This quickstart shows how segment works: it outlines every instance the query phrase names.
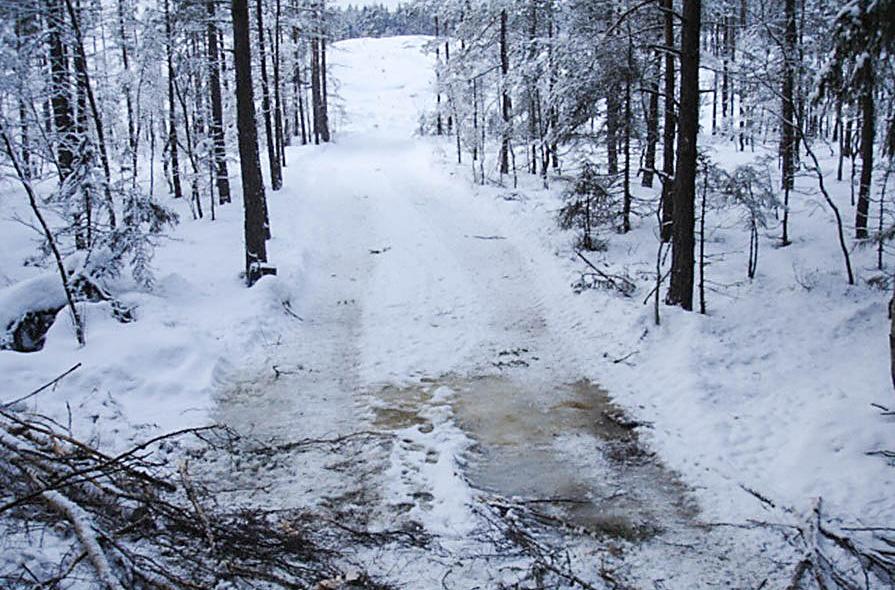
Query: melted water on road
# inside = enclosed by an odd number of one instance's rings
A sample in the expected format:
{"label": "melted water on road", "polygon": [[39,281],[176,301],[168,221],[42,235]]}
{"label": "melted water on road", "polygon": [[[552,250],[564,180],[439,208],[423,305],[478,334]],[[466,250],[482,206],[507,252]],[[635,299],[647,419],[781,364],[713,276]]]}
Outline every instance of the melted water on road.
{"label": "melted water on road", "polygon": [[416,427],[422,432],[430,431],[434,425],[425,417],[427,406],[449,403],[456,423],[473,442],[463,456],[458,458],[467,480],[475,489],[528,504],[533,509],[560,523],[582,528],[591,533],[635,541],[648,539],[670,524],[693,520],[697,513],[684,485],[640,445],[634,426],[600,387],[588,381],[559,384],[533,383],[498,375],[468,378],[447,377],[404,388],[385,387],[375,396],[373,424],[378,429],[393,431]]}

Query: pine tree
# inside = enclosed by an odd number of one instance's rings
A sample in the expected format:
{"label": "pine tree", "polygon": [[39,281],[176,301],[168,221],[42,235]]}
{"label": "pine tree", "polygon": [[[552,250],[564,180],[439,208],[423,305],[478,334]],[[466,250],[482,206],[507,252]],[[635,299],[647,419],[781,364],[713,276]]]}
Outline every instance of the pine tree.
{"label": "pine tree", "polygon": [[248,0],[232,0],[231,6],[233,30],[234,54],[234,65],[236,80],[237,120],[240,163],[243,192],[246,277],[247,284],[251,286],[261,277],[263,264],[267,262],[266,241],[268,230],[266,216],[266,199],[258,151],[257,126],[255,113],[250,41]]}
{"label": "pine tree", "polygon": [[679,306],[689,311],[693,307],[695,228],[695,201],[697,158],[697,137],[699,126],[699,108],[700,102],[699,81],[701,15],[701,0],[684,0],[682,13],[680,99],[679,126],[675,175],[673,210],[671,282],[667,298],[668,303]]}

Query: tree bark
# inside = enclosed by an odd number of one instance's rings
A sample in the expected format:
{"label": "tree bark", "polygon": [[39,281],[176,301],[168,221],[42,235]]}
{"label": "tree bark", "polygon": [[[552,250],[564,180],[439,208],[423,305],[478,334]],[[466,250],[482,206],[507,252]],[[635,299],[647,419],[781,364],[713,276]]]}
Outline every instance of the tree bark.
{"label": "tree bark", "polygon": [[122,65],[124,73],[124,81],[123,85],[127,118],[128,140],[128,148],[130,153],[131,167],[132,187],[136,187],[138,172],[137,141],[138,141],[130,76],[129,52],[127,30],[125,22],[125,13],[124,0],[118,0],[117,7],[118,24]]}
{"label": "tree bark", "polygon": [[209,77],[212,118],[211,123],[211,128],[215,169],[215,178],[218,191],[219,203],[223,204],[231,202],[231,195],[228,168],[226,154],[226,142],[223,118],[223,109],[220,78],[220,60],[218,42],[219,38],[216,21],[215,0],[206,0],[206,8],[208,20],[207,29],[207,42]]}
{"label": "tree bark", "polygon": [[265,43],[265,31],[263,23],[263,0],[256,0],[256,16],[259,57],[259,65],[261,73],[262,106],[270,173],[272,190],[277,191],[282,187],[282,172],[279,157],[275,145],[275,140],[271,116],[271,101],[267,71]]}
{"label": "tree bark", "polygon": [[[436,135],[441,136],[443,135],[443,127],[441,102],[442,102],[440,82],[440,44],[436,43]],[[436,39],[440,38],[440,22],[439,18],[436,14],[434,18],[435,32]]]}
{"label": "tree bark", "polygon": [[631,228],[630,216],[632,203],[631,184],[631,127],[633,114],[632,109],[632,73],[634,65],[633,60],[633,39],[629,34],[626,56],[624,102],[622,127],[623,167],[623,208],[622,231],[626,234]]}
{"label": "tree bark", "polygon": [[322,121],[321,108],[322,96],[320,90],[320,63],[319,40],[316,32],[312,35],[311,42],[311,110],[313,125],[314,144],[319,144],[321,139],[321,131]]}
{"label": "tree bark", "polygon": [[320,51],[320,66],[319,71],[321,79],[320,81],[321,103],[321,139],[325,142],[330,142],[331,138],[328,115],[328,99],[327,76],[326,45],[326,39],[325,32],[321,26]]}
{"label": "tree bark", "polygon": [[55,141],[57,165],[61,184],[71,174],[74,158],[73,149],[75,141],[73,116],[71,101],[71,84],[66,47],[63,38],[65,19],[62,0],[48,0],[48,37],[52,95],[50,101],[53,114],[53,121],[56,133]]}
{"label": "tree bark", "polygon": [[667,302],[689,311],[693,308],[695,225],[695,182],[697,163],[697,138],[699,123],[699,107],[700,103],[699,84],[701,0],[683,0],[681,47],[681,70],[679,128],[677,148],[678,154],[675,176],[671,282]]}
{"label": "tree bark", "polygon": [[789,233],[789,197],[794,185],[796,135],[795,118],[794,85],[797,34],[796,27],[796,12],[795,0],[785,0],[784,12],[785,24],[784,42],[785,46],[783,81],[782,86],[782,136],[781,140],[782,170],[782,186],[784,193],[784,212],[782,226],[782,242],[784,246],[790,244]]}
{"label": "tree bark", "polygon": [[507,24],[508,16],[505,9],[500,12],[500,46],[501,96],[503,125],[499,165],[501,174],[507,174],[509,169],[510,129],[511,107],[511,101],[507,85],[507,80],[509,69],[509,62],[507,40]]}
{"label": "tree bark", "polygon": [[673,221],[675,157],[676,120],[675,107],[675,91],[676,85],[675,76],[674,39],[674,0],[663,0],[664,21],[665,63],[664,92],[663,161],[662,195],[661,199],[662,219],[660,233],[662,242],[671,242]]}
{"label": "tree bark", "polygon": [[618,96],[619,89],[617,84],[613,83],[607,87],[606,100],[606,137],[608,173],[613,176],[618,174],[619,170],[618,163],[618,152],[619,112],[620,108]]}
{"label": "tree bark", "polygon": [[281,0],[275,0],[275,19],[273,37],[273,47],[274,105],[274,124],[278,156],[281,167],[286,167],[285,154],[285,142],[283,124],[283,102],[281,94],[280,60],[281,60],[280,49],[281,27]]}
{"label": "tree bark", "polygon": [[864,239],[868,238],[868,219],[870,196],[872,181],[875,131],[875,106],[874,97],[875,77],[874,66],[869,58],[864,60],[863,71],[863,86],[860,98],[860,105],[862,121],[860,152],[862,163],[856,214],[856,239]]}
{"label": "tree bark", "polygon": [[646,146],[644,154],[644,160],[642,182],[642,186],[652,188],[654,179],[656,162],[656,149],[658,141],[659,123],[659,90],[658,77],[661,66],[661,55],[656,53],[655,76],[649,80],[648,85],[649,102],[647,114]]}
{"label": "tree bark", "polygon": [[168,143],[174,198],[182,198],[183,194],[181,183],[179,163],[177,129],[176,125],[175,76],[173,57],[173,25],[170,10],[170,0],[165,0],[164,6],[165,14],[166,46],[166,58],[168,78],[168,101],[169,109],[168,132]]}
{"label": "tree bark", "polygon": [[293,27],[292,34],[294,46],[294,61],[293,84],[294,102],[298,104],[293,127],[297,130],[300,129],[302,146],[308,144],[308,132],[305,120],[305,110],[304,91],[301,74],[303,66],[304,53],[301,49],[301,41],[298,27]]}
{"label": "tree bark", "polygon": [[[83,107],[85,111],[88,105],[92,116],[97,145],[105,182],[103,190],[109,225],[113,228],[117,227],[116,216],[111,189],[112,179],[104,128],[99,106],[93,92],[87,68],[87,60],[78,15],[71,0],[64,0],[71,23],[74,35],[74,46],[76,58],[74,61],[75,71],[79,89],[83,90],[87,104]],[[85,192],[85,209],[87,216],[87,239],[88,245],[92,243],[91,228],[91,209],[90,194]]]}
{"label": "tree bark", "polygon": [[248,0],[232,0],[231,4],[234,42],[234,64],[236,83],[237,124],[244,207],[244,219],[246,282],[249,287],[260,278],[263,264],[267,262],[266,239],[269,230],[266,219],[265,191],[259,158],[252,77],[251,50],[250,44]]}

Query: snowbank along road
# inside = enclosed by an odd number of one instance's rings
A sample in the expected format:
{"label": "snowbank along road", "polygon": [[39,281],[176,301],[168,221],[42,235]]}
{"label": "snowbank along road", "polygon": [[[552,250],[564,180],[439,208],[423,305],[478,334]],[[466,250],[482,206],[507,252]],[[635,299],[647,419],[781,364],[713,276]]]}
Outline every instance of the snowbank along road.
{"label": "snowbank along road", "polygon": [[[281,251],[272,240],[273,261],[301,258],[300,300],[292,303],[302,321],[272,338],[255,368],[229,380],[218,394],[215,418],[259,440],[282,445],[283,452],[256,462],[227,461],[221,486],[272,506],[313,506],[351,527],[403,531],[431,539],[427,548],[357,549],[357,560],[374,573],[407,588],[495,587],[527,579],[538,566],[559,585],[604,587],[614,578],[653,588],[692,588],[716,584],[754,588],[775,571],[769,554],[779,550],[755,532],[704,524],[685,482],[663,467],[638,438],[636,427],[582,371],[596,354],[577,343],[600,338],[600,312],[578,301],[552,254],[492,195],[477,194],[464,169],[450,165],[449,145],[419,137],[420,113],[432,107],[431,58],[422,52],[423,38],[397,38],[340,42],[332,55],[342,106],[334,145],[290,148],[284,190],[270,197],[281,212],[273,218],[274,234],[302,235],[305,251]],[[290,441],[329,439],[332,444],[290,450]]]}

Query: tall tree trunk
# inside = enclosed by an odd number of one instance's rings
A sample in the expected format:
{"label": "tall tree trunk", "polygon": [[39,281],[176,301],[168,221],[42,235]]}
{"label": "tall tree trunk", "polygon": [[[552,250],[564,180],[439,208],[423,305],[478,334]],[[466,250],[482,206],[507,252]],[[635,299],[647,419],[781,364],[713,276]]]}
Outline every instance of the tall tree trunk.
{"label": "tall tree trunk", "polygon": [[124,75],[123,86],[127,118],[128,140],[128,147],[130,158],[132,186],[136,186],[138,173],[137,142],[138,141],[131,84],[129,45],[126,23],[126,17],[127,9],[124,5],[124,0],[117,0],[117,7],[118,29],[122,64]]}
{"label": "tall tree trunk", "polygon": [[790,244],[789,233],[789,197],[794,185],[796,137],[794,91],[797,34],[796,27],[796,0],[785,0],[784,11],[785,24],[784,43],[785,47],[783,80],[782,87],[782,133],[781,144],[782,166],[782,186],[784,193],[784,213],[782,227],[782,242],[784,246]]}
{"label": "tall tree trunk", "polygon": [[213,150],[215,169],[215,178],[218,191],[219,203],[223,204],[231,202],[229,175],[226,153],[226,142],[223,117],[223,109],[220,78],[220,60],[218,42],[219,36],[217,31],[215,0],[206,0],[206,9],[208,21],[207,28],[207,41],[209,80],[212,116],[211,121],[211,131],[213,142]]}
{"label": "tall tree trunk", "polygon": [[[526,90],[528,102],[528,137],[530,153],[529,158],[529,173],[538,174],[538,145],[542,135],[540,131],[540,100],[537,85],[538,81],[534,73],[527,73],[526,78]],[[537,6],[535,1],[528,1],[528,41],[529,45],[527,59],[530,64],[534,64],[536,60],[538,51],[537,34],[538,23],[537,18]],[[446,42],[445,49],[449,48]]]}
{"label": "tall tree trunk", "polygon": [[500,38],[501,96],[503,125],[499,165],[501,174],[508,174],[509,168],[510,130],[511,106],[511,102],[507,85],[507,80],[509,69],[508,44],[507,37],[507,12],[504,8],[500,15]]}
{"label": "tall tree trunk", "polygon": [[311,43],[311,110],[313,125],[314,144],[319,144],[321,139],[321,108],[322,96],[320,90],[320,66],[319,39],[316,33],[312,34]]}
{"label": "tall tree trunk", "polygon": [[[76,76],[78,87],[84,91],[92,118],[98,151],[105,181],[103,189],[109,224],[112,228],[116,228],[116,217],[111,190],[112,179],[104,128],[98,104],[92,88],[87,68],[87,60],[78,15],[71,0],[64,0],[71,23],[74,35],[74,46],[76,58],[74,62]],[[92,243],[91,230],[91,206],[89,193],[85,191],[85,209],[87,217],[87,238],[88,244]]]}
{"label": "tall tree trunk", "polygon": [[276,18],[274,24],[274,51],[273,58],[274,100],[277,116],[274,122],[277,132],[277,141],[280,145],[280,165],[286,167],[286,147],[289,143],[289,119],[287,111],[287,102],[286,95],[283,91],[283,80],[280,74],[282,61],[282,53],[280,49],[282,45],[283,35],[280,0],[276,0]]}
{"label": "tall tree trunk", "polygon": [[661,67],[661,56],[657,51],[654,75],[650,77],[648,84],[649,101],[647,115],[646,145],[644,156],[642,186],[652,188],[654,179],[656,162],[656,149],[658,141],[659,121],[659,85],[658,78]]}
{"label": "tall tree trunk", "polygon": [[320,71],[321,113],[321,139],[325,142],[330,142],[331,138],[328,115],[328,90],[327,81],[326,38],[325,31],[321,30],[320,49]]}
{"label": "tall tree trunk", "polygon": [[294,101],[299,105],[295,114],[296,119],[293,126],[296,130],[300,129],[302,145],[308,144],[308,132],[305,121],[305,112],[304,91],[301,74],[303,67],[303,51],[301,51],[301,41],[298,27],[293,27],[292,33],[294,48],[294,62],[293,83]]}
{"label": "tall tree trunk", "polygon": [[862,121],[860,152],[862,163],[856,214],[856,239],[864,239],[868,238],[868,217],[872,180],[875,132],[875,108],[874,97],[875,77],[874,66],[871,59],[865,59],[863,67],[863,86],[860,98],[860,105]]}
{"label": "tall tree trunk", "polygon": [[[30,93],[26,89],[27,82],[20,78],[17,90],[18,123],[20,134],[20,151],[22,171],[26,178],[30,180],[32,176],[31,147],[29,128],[29,109],[32,103],[29,97]],[[15,28],[16,38],[16,48],[17,58],[22,65],[28,65],[30,61],[25,41],[35,33],[34,20],[34,15],[29,13],[28,7],[23,7],[17,15]]]}
{"label": "tall tree trunk", "polygon": [[671,281],[667,299],[668,303],[680,306],[686,310],[692,310],[693,305],[695,228],[695,182],[697,163],[697,137],[699,122],[699,107],[700,101],[699,84],[701,0],[684,0],[682,18],[680,103],[677,165],[675,177]]}
{"label": "tall tree trunk", "polygon": [[74,125],[71,101],[71,84],[66,46],[63,40],[63,32],[65,28],[65,15],[62,4],[63,0],[48,0],[48,28],[49,56],[51,76],[51,104],[56,135],[55,141],[57,165],[61,184],[71,174],[74,159],[73,150],[75,146]]}
{"label": "tall tree trunk", "polygon": [[[442,109],[441,106],[442,101],[440,81],[440,44],[436,42],[436,134],[439,136],[443,135]],[[440,21],[437,15],[434,17],[435,31],[435,35],[436,39],[440,37]]]}
{"label": "tall tree trunk", "polygon": [[126,24],[126,14],[127,10],[124,5],[124,0],[118,0],[117,5],[118,29],[122,63],[124,74],[123,86],[127,118],[128,140],[128,146],[130,158],[132,186],[136,186],[138,171],[137,144],[138,139],[137,134],[133,98],[133,92],[131,87],[130,70],[129,43]]}
{"label": "tall tree trunk", "polygon": [[728,16],[724,16],[721,21],[722,33],[722,124],[727,125],[728,111],[730,100],[729,63],[730,30]]}
{"label": "tall tree trunk", "polygon": [[606,137],[608,172],[612,176],[617,175],[619,171],[618,162],[618,151],[619,115],[620,107],[618,94],[619,88],[617,84],[613,83],[607,87],[606,100]]}
{"label": "tall tree trunk", "polygon": [[245,257],[246,268],[245,275],[247,284],[251,286],[261,275],[263,265],[267,262],[266,237],[269,230],[266,218],[265,192],[258,151],[257,132],[255,116],[254,95],[252,84],[251,48],[250,44],[248,0],[231,0],[234,47],[234,65],[236,81],[237,123],[244,211]]}
{"label": "tall tree trunk", "polygon": [[663,162],[662,194],[661,201],[661,214],[662,224],[660,233],[662,242],[669,242],[672,238],[674,198],[675,150],[676,129],[675,94],[676,83],[675,78],[674,37],[674,0],[663,0],[664,22],[665,66],[664,89]]}
{"label": "tall tree trunk", "polygon": [[[80,143],[84,141],[87,136],[88,123],[87,120],[87,87],[82,83],[80,72],[86,68],[86,61],[81,59],[80,53],[76,50],[73,53],[72,65],[73,64],[76,82],[75,91],[75,129],[80,149]],[[74,11],[70,13],[70,17],[80,19],[81,13],[81,4],[80,0],[74,0]]]}
{"label": "tall tree trunk", "polygon": [[[445,55],[445,63],[448,67],[450,60],[450,49],[449,40],[447,36],[447,23],[444,24],[445,30],[445,41],[444,45]],[[447,117],[447,134],[450,135],[453,129],[453,121],[452,110],[449,110]],[[451,102],[449,92],[449,102]]]}
{"label": "tall tree trunk", "polygon": [[624,105],[622,133],[624,166],[623,185],[623,208],[622,231],[626,234],[631,228],[630,218],[632,201],[631,188],[631,145],[632,93],[633,47],[633,38],[629,35],[626,55]]}
{"label": "tall tree trunk", "polygon": [[274,110],[275,112],[274,123],[278,155],[281,166],[286,166],[285,155],[285,143],[283,124],[283,105],[281,93],[280,62],[281,58],[280,51],[281,25],[281,0],[275,0],[275,18],[273,40]]}
{"label": "tall tree trunk", "polygon": [[175,74],[173,56],[173,24],[170,9],[170,0],[164,0],[166,40],[166,58],[168,78],[168,105],[169,109],[168,132],[168,145],[174,198],[178,199],[183,197],[180,174],[176,117],[175,80]]}
{"label": "tall tree trunk", "polygon": [[282,187],[282,174],[279,157],[275,145],[275,140],[271,116],[271,101],[266,63],[265,36],[265,31],[263,23],[263,0],[256,0],[256,17],[259,54],[259,65],[261,73],[262,106],[270,173],[272,190],[277,191]]}

